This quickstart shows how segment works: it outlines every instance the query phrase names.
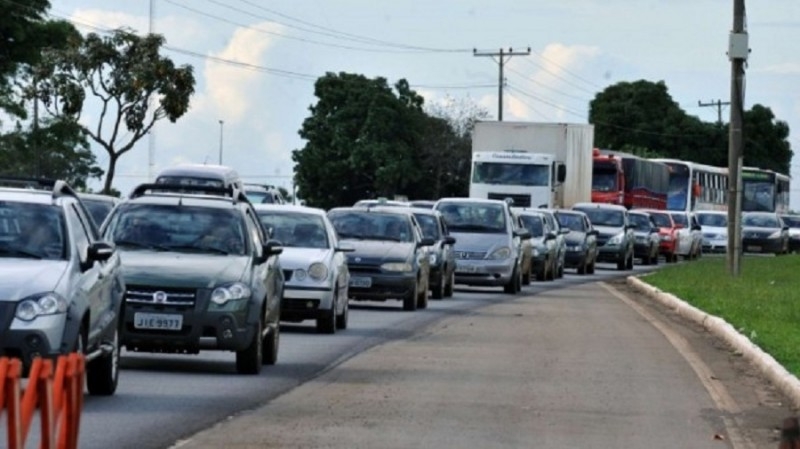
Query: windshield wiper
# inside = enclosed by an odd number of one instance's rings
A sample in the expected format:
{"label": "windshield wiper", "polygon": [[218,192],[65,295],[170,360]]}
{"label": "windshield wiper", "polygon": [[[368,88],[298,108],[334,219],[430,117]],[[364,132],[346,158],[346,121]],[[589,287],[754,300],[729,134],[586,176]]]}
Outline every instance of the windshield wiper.
{"label": "windshield wiper", "polygon": [[32,252],[17,248],[5,247],[0,247],[0,255],[7,256],[21,256],[26,258],[37,259],[42,259],[42,256]]}
{"label": "windshield wiper", "polygon": [[119,240],[114,243],[118,246],[125,246],[145,249],[149,249],[161,251],[166,251],[170,249],[162,245],[147,244],[131,240]]}
{"label": "windshield wiper", "polygon": [[451,225],[450,228],[451,230],[462,231],[474,231],[495,232],[502,232],[502,230],[491,226],[476,224],[467,224],[465,225]]}
{"label": "windshield wiper", "polygon": [[206,246],[184,245],[174,245],[165,247],[166,250],[175,251],[189,251],[206,252],[218,254],[227,255],[231,254],[230,252],[220,248],[212,246]]}
{"label": "windshield wiper", "polygon": [[361,235],[349,233],[338,233],[340,239],[357,239],[362,240],[364,237]]}

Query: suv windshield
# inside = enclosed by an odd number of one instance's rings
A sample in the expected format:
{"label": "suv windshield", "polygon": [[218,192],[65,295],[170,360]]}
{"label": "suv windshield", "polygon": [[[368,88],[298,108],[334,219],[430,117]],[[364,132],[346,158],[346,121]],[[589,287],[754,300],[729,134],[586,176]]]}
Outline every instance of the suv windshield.
{"label": "suv windshield", "polygon": [[66,236],[63,214],[60,208],[53,205],[19,202],[0,201],[0,257],[17,257],[39,259],[61,260],[66,259]]}
{"label": "suv windshield", "polygon": [[340,238],[347,239],[380,240],[403,242],[413,242],[414,238],[408,217],[398,214],[364,211],[332,211],[329,216]]}
{"label": "suv windshield", "polygon": [[530,232],[532,237],[536,238],[543,237],[544,233],[544,229],[543,218],[539,216],[525,215],[521,215],[520,218],[522,222],[524,227]]}
{"label": "suv windshield", "polygon": [[768,228],[780,228],[781,226],[776,216],[771,215],[753,214],[747,214],[743,216],[742,225],[746,226]]}
{"label": "suv windshield", "polygon": [[792,228],[800,228],[800,216],[782,216],[784,223],[788,226]]}
{"label": "suv windshield", "polygon": [[599,208],[587,208],[583,209],[578,209],[586,214],[593,225],[597,226],[620,227],[624,226],[624,216],[623,211]]}
{"label": "suv windshield", "polygon": [[653,226],[651,222],[650,217],[641,214],[631,213],[629,217],[631,224],[635,225],[635,230],[649,232]]}
{"label": "suv windshield", "polygon": [[669,215],[662,213],[651,213],[651,217],[655,223],[657,227],[670,228],[673,226],[671,221]]}
{"label": "suv windshield", "polygon": [[421,213],[414,213],[415,216],[422,230],[423,236],[426,238],[430,238],[436,241],[440,240],[439,224],[435,216],[433,215]]}
{"label": "suv windshield", "polygon": [[446,223],[451,232],[473,232],[506,233],[506,221],[503,206],[497,204],[479,203],[465,203],[446,203],[440,204],[437,208],[443,215]]}
{"label": "suv windshield", "polygon": [[681,213],[673,213],[672,216],[673,220],[676,224],[681,225],[685,227],[688,225],[688,219],[686,215]]}
{"label": "suv windshield", "polygon": [[84,205],[99,228],[114,206],[113,202],[94,199],[81,198],[81,201]]}
{"label": "suv windshield", "polygon": [[178,205],[127,204],[120,207],[108,223],[105,235],[121,247],[241,255],[245,255],[246,243],[244,225],[241,215],[234,209]]}
{"label": "suv windshield", "polygon": [[581,232],[585,232],[584,223],[582,216],[574,214],[558,212],[553,215],[555,215],[561,227],[567,228],[572,231]]}
{"label": "suv windshield", "polygon": [[259,218],[265,229],[269,231],[271,238],[280,241],[282,246],[289,247],[316,248],[328,248],[329,244],[324,222],[321,216],[309,214],[288,212],[266,211],[257,211]]}

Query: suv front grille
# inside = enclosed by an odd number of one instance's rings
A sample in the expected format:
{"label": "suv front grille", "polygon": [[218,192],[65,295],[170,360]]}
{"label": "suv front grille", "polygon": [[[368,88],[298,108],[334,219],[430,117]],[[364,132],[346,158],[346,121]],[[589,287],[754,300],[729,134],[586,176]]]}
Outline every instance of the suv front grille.
{"label": "suv front grille", "polygon": [[164,305],[187,306],[194,306],[196,300],[197,294],[196,290],[190,289],[162,288],[134,286],[129,286],[125,294],[126,303]]}

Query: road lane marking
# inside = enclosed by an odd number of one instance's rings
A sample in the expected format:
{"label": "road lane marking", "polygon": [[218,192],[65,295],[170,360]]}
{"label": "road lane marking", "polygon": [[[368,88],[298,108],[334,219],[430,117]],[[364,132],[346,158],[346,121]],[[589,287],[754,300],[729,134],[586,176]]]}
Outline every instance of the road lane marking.
{"label": "road lane marking", "polygon": [[717,382],[712,370],[702,360],[692,348],[688,341],[653,315],[642,306],[621,292],[604,282],[599,282],[605,289],[637,312],[649,323],[662,333],[672,346],[676,349],[692,368],[719,410],[724,413],[721,417],[731,446],[735,449],[755,449],[755,445],[743,436],[739,430],[739,420],[731,415],[739,414],[742,410],[721,382]]}

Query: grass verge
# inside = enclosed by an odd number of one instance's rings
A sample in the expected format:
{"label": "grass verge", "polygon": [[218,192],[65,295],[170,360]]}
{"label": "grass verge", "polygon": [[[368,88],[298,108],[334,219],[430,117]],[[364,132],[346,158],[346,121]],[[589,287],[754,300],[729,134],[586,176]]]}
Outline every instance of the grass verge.
{"label": "grass verge", "polygon": [[725,258],[704,258],[694,262],[665,267],[650,275],[645,276],[642,280],[664,291],[669,292],[709,314],[723,318],[773,357],[794,375],[800,377],[800,255],[776,257],[746,257],[742,259],[740,277],[734,278],[728,274]]}

